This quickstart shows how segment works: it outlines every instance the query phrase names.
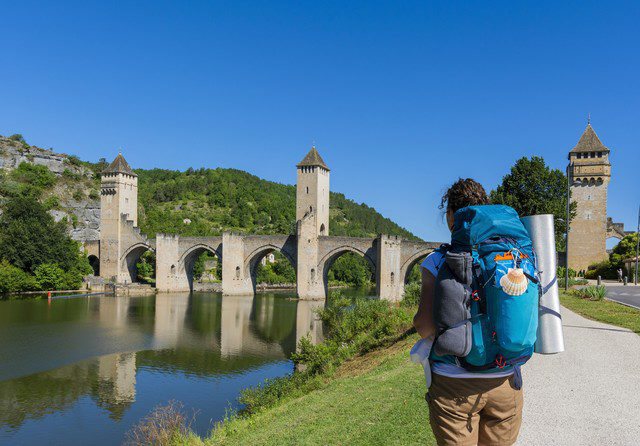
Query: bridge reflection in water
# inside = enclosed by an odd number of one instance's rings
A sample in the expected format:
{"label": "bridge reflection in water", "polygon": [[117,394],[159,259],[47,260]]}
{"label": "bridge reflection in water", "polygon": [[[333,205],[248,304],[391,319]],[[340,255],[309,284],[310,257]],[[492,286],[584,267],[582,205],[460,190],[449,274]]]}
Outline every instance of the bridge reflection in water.
{"label": "bridge reflection in water", "polygon": [[322,339],[322,326],[315,312],[321,302],[292,300],[281,294],[262,294],[255,296],[226,296],[210,293],[184,293],[143,297],[83,298],[55,301],[49,307],[46,301],[0,301],[0,335],[4,340],[0,348],[0,357],[15,359],[0,363],[0,443],[22,444],[43,441],[65,443],[119,444],[127,430],[155,406],[174,399],[199,412],[193,427],[205,434],[212,422],[223,417],[226,409],[234,404],[240,390],[268,378],[290,373],[294,368],[288,359],[301,337],[309,335],[314,342]]}

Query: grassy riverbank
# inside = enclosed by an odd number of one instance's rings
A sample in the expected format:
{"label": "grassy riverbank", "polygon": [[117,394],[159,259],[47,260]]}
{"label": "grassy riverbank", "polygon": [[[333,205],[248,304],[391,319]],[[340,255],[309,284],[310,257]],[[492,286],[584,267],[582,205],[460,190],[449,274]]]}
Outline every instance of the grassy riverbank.
{"label": "grassy riverbank", "polygon": [[425,390],[424,379],[421,369],[409,361],[408,351],[417,338],[415,334],[388,347],[374,351],[344,363],[330,380],[325,381],[322,387],[308,394],[295,398],[286,399],[276,406],[257,413],[247,418],[236,418],[221,424],[205,441],[191,434],[185,444],[202,445],[238,445],[242,444],[269,445],[297,444],[304,445],[373,445],[435,444],[428,422],[428,410],[424,398]]}
{"label": "grassy riverbank", "polygon": [[587,318],[598,321],[626,328],[640,334],[640,310],[607,300],[593,300],[582,298],[570,293],[566,293],[562,292],[560,296],[561,304],[571,310]]}

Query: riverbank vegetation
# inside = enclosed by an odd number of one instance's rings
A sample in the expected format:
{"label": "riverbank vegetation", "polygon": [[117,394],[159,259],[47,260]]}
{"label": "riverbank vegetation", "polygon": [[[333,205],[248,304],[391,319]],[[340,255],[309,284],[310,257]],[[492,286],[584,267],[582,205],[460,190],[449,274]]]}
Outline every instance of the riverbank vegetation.
{"label": "riverbank vegetation", "polygon": [[[268,380],[261,385],[243,390],[238,400],[243,408],[241,412],[232,415],[222,423],[218,424],[206,442],[213,444],[245,444],[245,434],[250,436],[255,433],[253,428],[249,429],[261,417],[272,417],[273,411],[292,410],[290,404],[294,401],[297,408],[301,398],[312,400],[339,390],[338,382],[333,377],[360,370],[351,361],[362,356],[365,363],[376,355],[375,349],[401,344],[402,356],[398,355],[392,362],[397,366],[408,359],[407,351],[409,340],[402,344],[396,343],[413,335],[412,318],[415,312],[415,305],[398,305],[382,300],[362,298],[344,298],[338,293],[319,314],[325,326],[326,340],[314,346],[307,337],[301,340],[297,351],[292,357],[297,370],[290,376]],[[359,391],[353,393],[351,398],[355,400],[351,410],[359,417],[372,415],[370,411],[361,406],[376,405],[375,401],[387,401],[386,411],[401,412],[397,399],[406,400],[405,392],[412,393],[412,405],[418,410],[427,411],[422,396],[415,391],[421,389],[422,373],[416,368],[408,364],[404,376],[412,376],[408,381],[402,377],[396,377],[403,383],[392,391],[379,382],[371,388],[360,387]],[[184,429],[178,429],[174,439],[180,444],[198,444],[202,440],[192,433],[184,434]],[[376,386],[394,394],[391,398],[370,398],[368,392],[376,392]],[[256,441],[260,444],[285,444],[288,440],[279,435],[270,440],[266,437]],[[407,419],[416,415],[402,415],[409,422],[416,424],[414,432],[420,438],[425,437],[425,426]],[[299,412],[298,416],[319,416],[320,412],[314,411],[306,414]],[[309,437],[300,437],[303,442],[313,443]],[[320,425],[306,425],[299,428],[316,428]],[[326,403],[338,404],[327,397]],[[144,429],[145,420],[136,429]],[[377,431],[377,435],[384,435],[383,429]],[[338,416],[334,411],[328,418]],[[375,377],[362,378],[375,381]],[[400,393],[395,393],[400,388],[405,389]],[[327,419],[327,428],[332,424]],[[364,389],[368,393],[362,397]],[[349,385],[357,386],[356,381]]]}
{"label": "riverbank vegetation", "polygon": [[31,186],[28,190],[8,199],[4,206],[4,211],[0,217],[0,293],[23,291],[76,289],[81,286],[83,277],[93,271],[86,256],[81,252],[79,243],[72,240],[67,234],[65,222],[56,222],[48,212],[46,206],[38,201]]}
{"label": "riverbank vegetation", "polygon": [[586,292],[581,290],[574,290],[568,293],[562,292],[560,295],[561,304],[567,308],[587,318],[598,321],[626,328],[640,334],[640,310],[604,299],[601,291],[595,290]]}

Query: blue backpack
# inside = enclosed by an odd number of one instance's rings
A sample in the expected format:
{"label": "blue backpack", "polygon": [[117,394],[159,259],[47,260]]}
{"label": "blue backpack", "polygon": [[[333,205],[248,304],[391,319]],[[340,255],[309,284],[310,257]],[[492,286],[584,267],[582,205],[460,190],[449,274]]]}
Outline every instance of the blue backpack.
{"label": "blue backpack", "polygon": [[492,372],[509,369],[523,364],[532,356],[537,333],[540,287],[535,255],[530,237],[513,208],[501,204],[464,207],[455,213],[451,244],[441,246],[440,251],[446,257],[438,272],[435,283],[434,316],[437,332],[430,358],[434,361],[453,363],[473,372]]}

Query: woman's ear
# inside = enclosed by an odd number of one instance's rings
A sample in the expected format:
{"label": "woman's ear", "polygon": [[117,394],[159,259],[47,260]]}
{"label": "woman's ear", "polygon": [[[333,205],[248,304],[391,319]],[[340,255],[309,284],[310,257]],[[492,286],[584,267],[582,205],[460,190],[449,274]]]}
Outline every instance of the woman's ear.
{"label": "woman's ear", "polygon": [[454,213],[451,209],[447,209],[446,216],[448,226],[451,232],[453,230],[454,222]]}

